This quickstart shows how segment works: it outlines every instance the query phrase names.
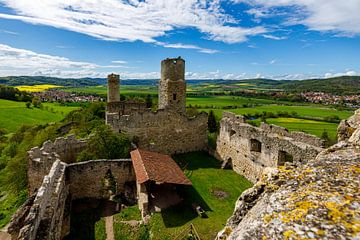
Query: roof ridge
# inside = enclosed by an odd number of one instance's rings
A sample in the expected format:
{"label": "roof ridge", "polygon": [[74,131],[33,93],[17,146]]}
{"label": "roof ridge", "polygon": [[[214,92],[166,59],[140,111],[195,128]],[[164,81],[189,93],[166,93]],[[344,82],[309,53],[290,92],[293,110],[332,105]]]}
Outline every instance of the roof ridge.
{"label": "roof ridge", "polygon": [[[145,166],[145,164],[141,164],[144,170],[147,180],[150,180],[150,178],[148,174],[147,170]],[[141,150],[139,148],[137,149],[136,150],[140,158],[138,159],[142,159],[142,155],[141,155],[140,151],[143,151]]]}

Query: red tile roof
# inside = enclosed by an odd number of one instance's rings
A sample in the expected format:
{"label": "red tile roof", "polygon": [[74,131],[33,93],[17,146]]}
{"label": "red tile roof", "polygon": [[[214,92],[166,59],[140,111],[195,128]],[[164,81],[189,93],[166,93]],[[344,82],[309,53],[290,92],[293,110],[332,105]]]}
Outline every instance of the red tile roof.
{"label": "red tile roof", "polygon": [[131,152],[131,157],[133,164],[137,180],[140,184],[150,180],[161,183],[166,183],[186,185],[192,185],[191,181],[185,176],[183,172],[173,159],[168,155],[138,149]]}

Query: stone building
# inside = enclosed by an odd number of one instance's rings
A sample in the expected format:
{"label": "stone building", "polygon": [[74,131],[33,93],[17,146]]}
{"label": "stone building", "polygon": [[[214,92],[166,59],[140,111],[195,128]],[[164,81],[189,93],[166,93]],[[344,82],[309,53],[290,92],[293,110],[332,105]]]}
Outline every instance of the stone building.
{"label": "stone building", "polygon": [[161,62],[161,78],[159,82],[159,97],[158,110],[153,113],[150,109],[146,109],[145,105],[118,101],[119,97],[118,84],[119,80],[117,75],[109,75],[108,93],[117,96],[109,96],[106,115],[106,123],[111,126],[114,131],[127,133],[141,149],[153,151],[168,154],[183,153],[207,149],[207,114],[203,112],[196,116],[190,118],[186,116],[186,93],[185,70],[185,61],[180,58],[166,59]]}

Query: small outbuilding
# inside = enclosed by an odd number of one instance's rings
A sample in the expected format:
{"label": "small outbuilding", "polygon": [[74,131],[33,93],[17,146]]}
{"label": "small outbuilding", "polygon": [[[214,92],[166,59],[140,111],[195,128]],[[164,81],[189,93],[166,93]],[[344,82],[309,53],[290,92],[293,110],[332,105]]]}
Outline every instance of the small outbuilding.
{"label": "small outbuilding", "polygon": [[177,190],[179,186],[184,185],[192,186],[192,184],[174,160],[168,155],[137,149],[131,152],[131,157],[136,177],[138,202],[143,217],[147,215],[150,212],[158,212],[170,206],[178,204],[182,199]]}

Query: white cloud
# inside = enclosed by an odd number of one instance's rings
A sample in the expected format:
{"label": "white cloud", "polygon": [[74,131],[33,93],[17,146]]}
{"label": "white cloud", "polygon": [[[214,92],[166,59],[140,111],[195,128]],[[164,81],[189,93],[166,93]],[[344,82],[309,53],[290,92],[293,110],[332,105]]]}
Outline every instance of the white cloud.
{"label": "white cloud", "polygon": [[127,61],[121,60],[114,60],[112,61],[111,62],[111,63],[120,64],[127,64]]}
{"label": "white cloud", "polygon": [[0,76],[21,75],[38,75],[60,77],[74,77],[78,78],[83,77],[103,77],[107,74],[102,69],[109,69],[113,70],[127,68],[132,68],[134,67],[119,65],[119,63],[112,65],[100,65],[92,63],[79,61],[74,61],[64,57],[55,56],[37,53],[32,51],[12,47],[4,44],[0,44]]}
{"label": "white cloud", "polygon": [[336,0],[231,0],[236,3],[244,2],[252,5],[255,10],[254,10],[247,13],[252,14],[257,18],[269,17],[266,13],[279,7],[287,7],[294,8],[288,14],[286,23],[287,25],[302,24],[306,26],[311,30],[336,32],[337,34],[346,35],[360,35],[360,0],[348,0],[344,1]]}
{"label": "white cloud", "polygon": [[191,49],[198,50],[200,52],[210,54],[218,53],[219,52],[218,50],[203,48],[195,45],[185,44],[179,43],[171,44],[159,42],[157,44],[162,46],[166,48],[184,49]]}
{"label": "white cloud", "polygon": [[12,35],[19,35],[19,33],[7,30],[0,30],[0,32],[1,32]]}
{"label": "white cloud", "polygon": [[274,64],[278,61],[275,59],[272,60],[268,63],[272,65]]}
{"label": "white cloud", "polygon": [[327,78],[337,77],[344,76],[356,76],[357,74],[357,72],[352,70],[348,70],[344,72],[334,73],[328,72],[330,73],[325,73],[324,77]]}
{"label": "white cloud", "polygon": [[15,14],[0,14],[0,18],[15,19],[34,24],[41,24],[69,30],[82,33],[102,39],[106,40],[129,41],[135,41],[139,40],[145,42],[154,43],[158,41],[157,38],[175,29],[188,28],[195,28],[207,36],[206,38],[216,41],[220,41],[228,43],[236,43],[245,41],[247,37],[265,33],[266,29],[260,26],[246,28],[238,26],[238,21],[226,13],[221,7],[220,0],[179,0],[175,1],[165,0],[149,0],[145,1],[135,0],[69,0],[65,1],[61,0],[53,0],[49,1],[39,0],[0,0],[5,5],[15,11]]}
{"label": "white cloud", "polygon": [[268,34],[263,34],[265,35],[261,35],[265,38],[266,38],[274,40],[284,40],[288,38],[286,37],[280,37]]}

